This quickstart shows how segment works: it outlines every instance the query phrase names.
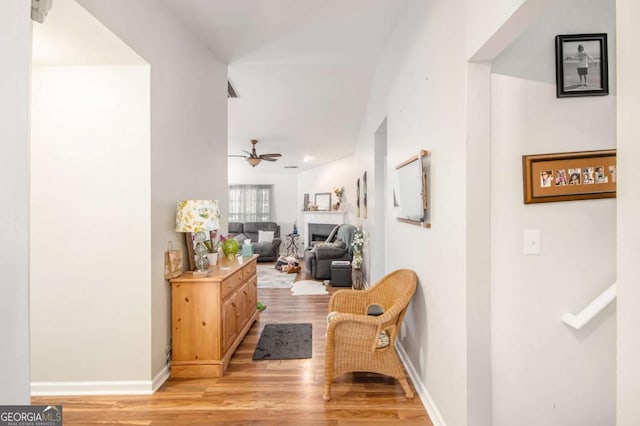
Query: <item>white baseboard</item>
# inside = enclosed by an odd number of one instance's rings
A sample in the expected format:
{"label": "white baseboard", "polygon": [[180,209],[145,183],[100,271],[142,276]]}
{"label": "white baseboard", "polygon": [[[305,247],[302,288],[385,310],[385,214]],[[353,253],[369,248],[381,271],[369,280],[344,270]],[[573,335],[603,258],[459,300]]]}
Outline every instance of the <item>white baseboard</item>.
{"label": "white baseboard", "polygon": [[31,382],[31,396],[59,396],[63,395],[70,396],[109,395],[149,395],[154,393],[170,376],[170,370],[168,364],[151,380],[121,381],[97,381],[75,382]]}
{"label": "white baseboard", "polygon": [[440,413],[429,394],[425,386],[404,349],[399,340],[396,340],[396,345],[397,351],[422,402],[434,426],[447,426]]}
{"label": "white baseboard", "polygon": [[162,368],[156,375],[153,379],[151,387],[152,393],[158,390],[170,377],[170,363]]}

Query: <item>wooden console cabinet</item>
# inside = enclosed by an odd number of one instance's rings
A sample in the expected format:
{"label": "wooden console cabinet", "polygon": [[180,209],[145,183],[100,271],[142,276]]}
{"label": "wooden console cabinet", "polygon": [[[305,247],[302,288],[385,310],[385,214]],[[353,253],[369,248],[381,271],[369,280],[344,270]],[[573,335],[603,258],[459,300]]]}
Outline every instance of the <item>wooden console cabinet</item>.
{"label": "wooden console cabinet", "polygon": [[187,272],[176,278],[170,280],[172,291],[172,349],[171,376],[180,378],[201,377],[222,377],[232,356],[253,323],[260,316],[257,307],[257,289],[256,260],[258,256],[249,257],[241,257],[233,259],[221,259],[209,269],[207,276],[196,276],[191,272]]}

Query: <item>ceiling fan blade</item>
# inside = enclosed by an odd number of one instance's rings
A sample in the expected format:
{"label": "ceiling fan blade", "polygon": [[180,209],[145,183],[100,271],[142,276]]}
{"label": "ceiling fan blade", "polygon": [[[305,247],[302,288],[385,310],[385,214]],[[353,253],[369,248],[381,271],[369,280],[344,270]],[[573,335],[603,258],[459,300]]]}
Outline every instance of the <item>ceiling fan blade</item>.
{"label": "ceiling fan blade", "polygon": [[250,156],[254,156],[253,155],[252,153],[245,150],[241,150]]}
{"label": "ceiling fan blade", "polygon": [[265,161],[269,161],[272,162],[277,161],[277,158],[264,157],[260,156],[260,159]]}
{"label": "ceiling fan blade", "polygon": [[231,154],[233,155],[228,155],[228,157],[237,157],[246,158],[246,156],[244,155],[235,155]]}
{"label": "ceiling fan blade", "polygon": [[271,153],[267,154],[261,154],[260,157],[281,157],[282,155],[278,153]]}

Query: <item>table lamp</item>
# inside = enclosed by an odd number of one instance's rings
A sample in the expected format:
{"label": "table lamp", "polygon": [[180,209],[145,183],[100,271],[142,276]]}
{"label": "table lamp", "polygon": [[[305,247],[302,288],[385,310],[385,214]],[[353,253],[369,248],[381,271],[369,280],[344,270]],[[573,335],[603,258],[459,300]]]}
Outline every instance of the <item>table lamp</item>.
{"label": "table lamp", "polygon": [[196,255],[196,266],[198,272],[203,272],[205,268],[205,254],[209,251],[204,243],[207,238],[206,232],[219,229],[220,226],[219,221],[220,216],[217,200],[184,200],[178,202],[177,207],[175,232],[190,232],[195,233],[194,239],[196,243],[194,250]]}

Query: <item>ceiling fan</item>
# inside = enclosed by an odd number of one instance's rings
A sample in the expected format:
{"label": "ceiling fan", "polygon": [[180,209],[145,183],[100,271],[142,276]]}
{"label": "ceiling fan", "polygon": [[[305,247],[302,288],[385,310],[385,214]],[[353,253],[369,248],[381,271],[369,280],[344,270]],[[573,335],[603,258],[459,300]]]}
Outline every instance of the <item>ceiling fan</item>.
{"label": "ceiling fan", "polygon": [[253,167],[257,166],[263,160],[272,162],[277,161],[277,157],[281,157],[281,154],[277,153],[273,153],[257,155],[256,151],[255,146],[258,142],[257,140],[251,139],[252,149],[251,153],[245,150],[241,150],[249,155],[229,155],[229,157],[241,157],[246,159],[249,164]]}

